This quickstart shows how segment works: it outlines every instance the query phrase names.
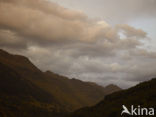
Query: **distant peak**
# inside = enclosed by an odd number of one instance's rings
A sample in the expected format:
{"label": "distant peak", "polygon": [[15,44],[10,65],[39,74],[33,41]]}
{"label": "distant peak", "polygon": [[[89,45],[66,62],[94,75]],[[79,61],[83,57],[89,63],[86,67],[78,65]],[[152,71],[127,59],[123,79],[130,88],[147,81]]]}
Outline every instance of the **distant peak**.
{"label": "distant peak", "polygon": [[49,73],[54,73],[52,72],[48,70],[44,72],[48,74]]}
{"label": "distant peak", "polygon": [[120,87],[114,84],[111,84],[105,87],[106,94],[110,94],[114,92],[122,90]]}
{"label": "distant peak", "polygon": [[112,87],[116,88],[120,88],[120,87],[114,84],[110,84],[105,87],[106,88]]}

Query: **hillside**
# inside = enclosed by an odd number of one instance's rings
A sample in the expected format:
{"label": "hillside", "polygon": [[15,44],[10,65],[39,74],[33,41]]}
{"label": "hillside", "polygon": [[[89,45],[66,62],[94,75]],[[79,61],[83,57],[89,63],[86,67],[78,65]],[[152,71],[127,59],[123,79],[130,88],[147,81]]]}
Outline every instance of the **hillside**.
{"label": "hillside", "polygon": [[[66,103],[66,105],[68,105],[73,108],[78,109],[78,108],[86,106],[90,106],[95,104],[101,100],[102,100],[105,95],[111,93],[115,91],[122,90],[118,87],[114,88],[112,86],[112,90],[110,90],[110,87],[102,87],[93,83],[89,82],[85,82],[72,78],[74,79],[69,79],[66,77],[58,75],[49,71],[48,71],[44,74],[48,77],[45,79],[47,79],[49,83],[49,87],[47,87],[47,91],[48,90],[54,94],[60,100],[62,100],[61,104],[62,103]],[[51,89],[55,89],[56,90],[51,90]],[[79,107],[77,108],[74,107]]]}
{"label": "hillside", "polygon": [[[124,105],[129,108],[130,108],[131,105],[137,106],[140,105],[140,107],[156,108],[156,79],[152,79],[151,81],[144,82],[139,84],[136,86],[126,90],[122,90],[122,91],[111,94],[106,96],[101,102],[96,105],[92,107],[88,107],[84,108],[81,109],[76,111],[69,116],[72,117],[121,117],[122,107],[122,105]],[[126,116],[128,115],[124,115],[124,117]]]}
{"label": "hillside", "polygon": [[[47,93],[47,95],[50,95],[47,99],[51,98],[54,103],[55,101],[58,109],[59,107],[61,111],[62,107],[64,111],[72,111],[80,108],[86,106],[90,106],[96,103],[102,99],[106,94],[111,93],[115,91],[120,90],[118,87],[110,91],[109,92],[107,87],[105,88],[94,83],[87,82],[83,82],[79,80],[73,79],[68,79],[67,77],[61,76],[52,72],[48,71],[47,72],[43,72],[36,67],[36,66],[31,63],[29,59],[23,56],[17,55],[13,55],[3,50],[0,50],[0,63],[4,66],[10,69],[2,74],[7,74],[7,72],[12,72],[19,75],[22,80],[27,82],[27,83],[37,87],[37,89]],[[12,78],[12,80],[14,80],[14,76],[13,78],[11,73],[8,77],[8,78]],[[26,88],[30,85],[21,85],[18,87],[22,86]],[[45,95],[44,93],[40,93],[40,96]],[[5,83],[8,84],[9,80],[6,80]],[[10,85],[6,85],[6,88],[11,86]],[[2,75],[0,78],[2,78],[0,80],[4,79]],[[14,84],[12,88],[17,87]],[[23,95],[24,92],[18,94]],[[32,91],[35,93],[36,91],[37,90]],[[16,88],[15,91],[13,92],[16,92]],[[0,71],[2,71],[1,68]],[[12,81],[15,82],[17,81]],[[8,95],[7,93],[6,96]],[[10,100],[12,99],[11,97]]]}
{"label": "hillside", "polygon": [[18,73],[7,66],[1,63],[0,64],[0,117],[35,117],[33,116],[42,117],[44,116],[49,117],[57,117],[62,113],[64,112],[63,106],[57,102],[55,98],[52,95],[41,89],[27,80],[22,78]]}

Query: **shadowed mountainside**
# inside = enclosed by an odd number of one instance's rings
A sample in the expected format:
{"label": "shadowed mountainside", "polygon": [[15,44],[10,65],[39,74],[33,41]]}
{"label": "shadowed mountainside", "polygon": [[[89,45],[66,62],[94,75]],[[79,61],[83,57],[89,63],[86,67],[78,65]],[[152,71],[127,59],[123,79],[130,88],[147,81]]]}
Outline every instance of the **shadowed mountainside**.
{"label": "shadowed mountainside", "polygon": [[[129,89],[120,91],[106,96],[105,97],[101,102],[96,105],[92,107],[88,107],[80,109],[74,112],[70,115],[67,117],[121,117],[122,107],[122,105],[124,105],[129,108],[130,108],[131,105],[137,106],[140,105],[140,107],[152,108],[156,108],[156,79],[152,79],[152,80],[141,83],[137,85],[136,86]],[[124,115],[122,116],[126,117],[129,115]]]}
{"label": "shadowed mountainside", "polygon": [[[73,109],[75,107],[71,105],[74,105],[79,108],[83,106],[90,106],[95,104],[101,100],[102,100],[105,95],[112,93],[112,92],[121,90],[120,88],[116,86],[112,87],[112,90],[110,90],[109,86],[105,88],[95,84],[95,83],[88,82],[84,82],[73,78],[74,79],[69,79],[63,76],[58,75],[48,71],[45,73],[47,77],[48,82],[52,85],[48,87],[54,87],[52,88],[56,90],[49,90],[50,91],[54,94],[57,94],[54,96],[57,96],[57,99],[62,100],[61,104],[62,103],[66,103],[66,105],[70,105]],[[48,88],[46,89],[48,90]]]}
{"label": "shadowed mountainside", "polygon": [[[0,114],[6,115],[10,117],[18,116],[27,117],[35,116],[42,117],[43,113],[45,113],[46,117],[53,115],[57,115],[60,113],[69,112],[85,106],[90,106],[96,103],[102,99],[105,95],[111,93],[115,91],[122,90],[116,86],[111,89],[110,87],[111,85],[105,88],[94,83],[86,82],[81,81],[76,79],[68,79],[67,77],[61,76],[50,71],[44,72],[41,71],[29,61],[29,59],[23,56],[10,54],[4,50],[0,50],[0,98]],[[12,113],[9,115],[5,114],[7,113]]]}
{"label": "shadowed mountainside", "polygon": [[42,117],[44,116],[49,117],[56,117],[60,115],[60,113],[64,113],[64,109],[62,105],[58,103],[56,99],[50,94],[33,84],[29,81],[25,79],[24,79],[15,71],[11,69],[7,66],[1,63],[0,64],[0,117],[35,117],[33,116]]}

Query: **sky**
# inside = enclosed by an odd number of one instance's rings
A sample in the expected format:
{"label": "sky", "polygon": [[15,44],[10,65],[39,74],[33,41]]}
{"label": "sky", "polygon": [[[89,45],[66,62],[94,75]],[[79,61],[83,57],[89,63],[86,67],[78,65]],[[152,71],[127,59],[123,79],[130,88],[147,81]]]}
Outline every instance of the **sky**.
{"label": "sky", "polygon": [[0,0],[0,48],[15,54],[21,54],[28,57],[29,59],[43,71],[49,70],[59,74],[67,76],[70,78],[76,78],[85,81],[95,82],[101,85],[105,86],[109,84],[115,84],[123,88],[127,88],[135,85],[140,82],[148,80],[156,76],[156,31],[155,33],[156,25],[156,0]]}

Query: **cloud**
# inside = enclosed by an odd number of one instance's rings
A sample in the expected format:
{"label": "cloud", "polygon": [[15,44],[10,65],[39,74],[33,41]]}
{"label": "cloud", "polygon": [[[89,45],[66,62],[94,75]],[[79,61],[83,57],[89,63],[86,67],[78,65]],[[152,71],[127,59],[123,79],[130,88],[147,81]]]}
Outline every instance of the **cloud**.
{"label": "cloud", "polygon": [[[10,29],[15,30],[17,34],[31,38],[39,40],[40,39],[41,43],[44,37],[44,41],[56,41],[56,42],[61,40],[63,41],[64,39],[69,40],[73,37],[71,36],[78,36],[79,32],[83,27],[81,27],[81,22],[77,21],[71,21],[71,22],[67,20],[57,16],[54,14],[49,14],[39,11],[41,10],[37,10],[30,8],[28,8],[24,6],[19,6],[12,4],[1,3],[2,7],[1,8],[1,18],[0,22],[1,26],[7,29]],[[16,19],[19,18],[19,20]]]}
{"label": "cloud", "polygon": [[123,30],[124,35],[127,37],[136,37],[137,39],[142,38],[140,39],[146,38],[147,34],[146,32],[145,32],[141,29],[136,29],[133,27],[126,24],[122,24],[117,26],[122,32]]}
{"label": "cloud", "polygon": [[156,1],[154,0],[115,0],[95,0],[77,0],[79,1],[71,0],[49,0],[52,1],[56,1],[56,2],[66,6],[66,7],[80,9],[85,10],[89,16],[94,18],[96,17],[104,19],[107,21],[112,23],[113,24],[119,24],[127,22],[134,20],[136,20],[136,18],[148,17],[153,17],[155,18],[156,5]]}
{"label": "cloud", "polygon": [[[114,83],[119,85],[122,87],[128,87],[137,83],[149,77],[156,75],[153,68],[156,66],[155,60],[156,56],[155,51],[150,51],[144,48],[144,41],[148,40],[147,33],[140,29],[130,26],[126,24],[121,24],[114,27],[104,21],[100,21],[89,19],[86,14],[81,11],[67,9],[55,3],[44,0],[0,0],[0,47],[8,50],[14,53],[22,54],[28,56],[37,66],[43,70],[51,70],[57,73],[71,77],[75,77],[82,80],[93,81],[103,85],[110,83]],[[148,66],[149,70],[146,70],[146,66]]]}
{"label": "cloud", "polygon": [[21,38],[24,38],[17,35],[13,32],[9,30],[5,30],[1,29],[0,32],[0,39],[1,39],[0,43],[0,47],[6,47],[18,49],[16,48],[20,49],[25,48],[27,47],[26,43],[23,42],[25,42],[24,39]]}

